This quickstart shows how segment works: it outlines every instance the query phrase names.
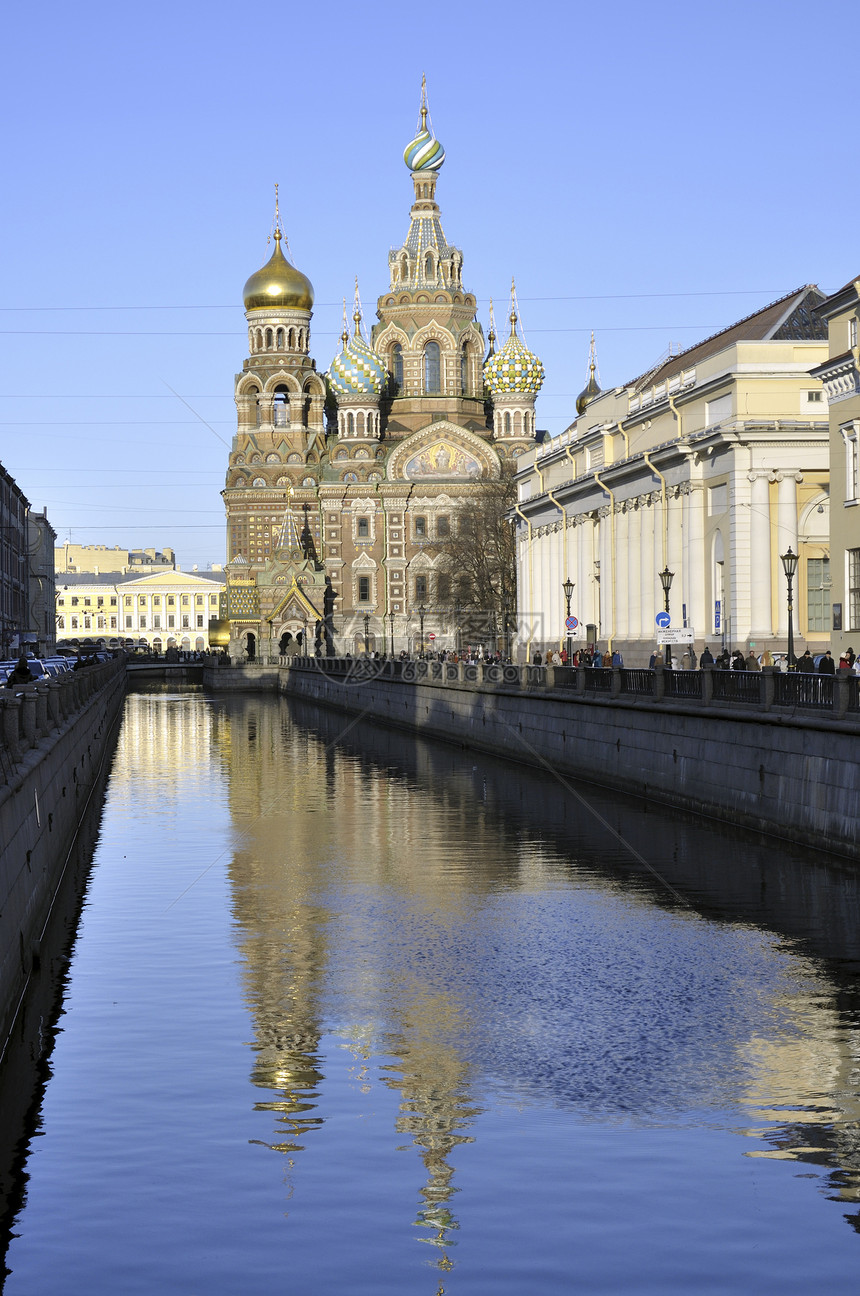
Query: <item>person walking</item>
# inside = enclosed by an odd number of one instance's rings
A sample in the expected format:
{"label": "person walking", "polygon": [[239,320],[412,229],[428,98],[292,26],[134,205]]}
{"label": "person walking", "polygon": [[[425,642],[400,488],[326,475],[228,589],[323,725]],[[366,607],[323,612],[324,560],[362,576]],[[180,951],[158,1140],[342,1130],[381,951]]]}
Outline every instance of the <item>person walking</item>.
{"label": "person walking", "polygon": [[835,675],[836,667],[830,650],[826,650],[819,663],[818,669],[818,673],[822,675]]}
{"label": "person walking", "polygon": [[17,664],[10,673],[5,684],[7,688],[13,688],[20,685],[33,682],[34,678],[29,668],[26,655],[22,654],[19,658]]}
{"label": "person walking", "polygon": [[699,660],[699,664],[700,668],[704,668],[707,666],[714,667],[714,658],[707,644],[703,647],[703,652]]}
{"label": "person walking", "polygon": [[797,662],[796,667],[797,671],[805,673],[814,673],[815,669],[815,664],[808,647]]}

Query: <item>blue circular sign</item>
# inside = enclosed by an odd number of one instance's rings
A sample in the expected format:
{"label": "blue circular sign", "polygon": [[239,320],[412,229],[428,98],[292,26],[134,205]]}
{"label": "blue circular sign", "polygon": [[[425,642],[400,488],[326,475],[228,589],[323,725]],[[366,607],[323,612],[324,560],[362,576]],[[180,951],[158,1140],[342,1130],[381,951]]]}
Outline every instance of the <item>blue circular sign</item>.
{"label": "blue circular sign", "polygon": [[664,611],[657,614],[655,618],[656,625],[662,629],[670,628],[671,620],[670,614]]}
{"label": "blue circular sign", "polygon": [[573,630],[577,628],[579,623],[577,618],[574,616],[568,616],[565,623],[568,630]]}

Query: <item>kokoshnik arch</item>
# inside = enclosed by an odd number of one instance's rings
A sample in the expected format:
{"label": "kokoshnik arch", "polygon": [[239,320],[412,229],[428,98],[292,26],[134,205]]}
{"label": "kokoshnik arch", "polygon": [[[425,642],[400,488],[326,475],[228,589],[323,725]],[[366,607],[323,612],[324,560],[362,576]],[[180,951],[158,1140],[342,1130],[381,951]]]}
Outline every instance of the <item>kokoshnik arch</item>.
{"label": "kokoshnik arch", "polygon": [[419,128],[403,154],[415,193],[405,242],[389,254],[389,288],[377,301],[377,322],[366,337],[356,283],[351,335],[345,317],[341,349],[323,376],[309,350],[314,288],[282,251],[285,238],[276,200],[273,255],[265,266],[250,277],[244,291],[249,353],[234,384],[239,423],[230,452],[226,483],[229,642],[232,654],[273,654],[304,628],[314,629],[335,607],[339,649],[363,651],[366,632],[371,648],[415,646],[421,607],[425,634],[436,634],[438,647],[455,645],[457,589],[438,546],[455,527],[457,510],[535,444],[535,400],[544,378],[543,367],[520,338],[513,291],[509,338],[497,353],[491,320],[488,355],[474,296],[462,285],[463,254],[445,239],[435,194],[445,153],[430,124],[423,85]]}

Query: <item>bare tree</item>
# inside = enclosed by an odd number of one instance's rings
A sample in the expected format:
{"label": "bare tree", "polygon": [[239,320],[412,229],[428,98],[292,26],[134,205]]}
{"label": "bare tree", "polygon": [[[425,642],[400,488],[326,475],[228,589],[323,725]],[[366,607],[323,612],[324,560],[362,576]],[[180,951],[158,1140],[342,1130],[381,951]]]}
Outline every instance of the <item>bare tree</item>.
{"label": "bare tree", "polygon": [[467,634],[472,622],[476,632],[487,633],[494,625],[500,633],[505,634],[504,617],[509,623],[516,606],[516,576],[514,531],[508,515],[516,499],[516,491],[512,476],[508,473],[498,480],[482,482],[479,490],[458,508],[453,518],[450,536],[437,541],[435,549],[441,556],[440,569],[450,580],[455,601],[463,612],[473,614],[464,619],[462,627]]}

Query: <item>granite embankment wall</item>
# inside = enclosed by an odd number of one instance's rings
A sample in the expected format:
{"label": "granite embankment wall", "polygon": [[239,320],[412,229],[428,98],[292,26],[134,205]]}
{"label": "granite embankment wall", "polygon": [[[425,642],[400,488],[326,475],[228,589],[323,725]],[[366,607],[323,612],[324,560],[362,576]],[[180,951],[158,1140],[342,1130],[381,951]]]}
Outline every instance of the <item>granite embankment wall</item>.
{"label": "granite embankment wall", "polygon": [[[594,672],[591,680],[573,671],[552,673],[529,667],[484,668],[431,663],[410,663],[404,679],[401,663],[389,663],[379,674],[374,669],[298,660],[280,668],[280,691],[286,694],[528,764],[636,795],[860,860],[860,783],[857,758],[860,747],[860,720],[854,683],[763,679],[702,681],[691,671],[666,682],[648,672]],[[701,693],[697,699],[668,695],[666,691],[695,686]],[[737,696],[715,699],[714,693],[731,689]]]}
{"label": "granite embankment wall", "polygon": [[40,942],[81,824],[102,793],[113,753],[126,685],[125,659],[117,659],[14,691],[0,690],[0,1049],[2,1053],[33,968],[38,964]]}

